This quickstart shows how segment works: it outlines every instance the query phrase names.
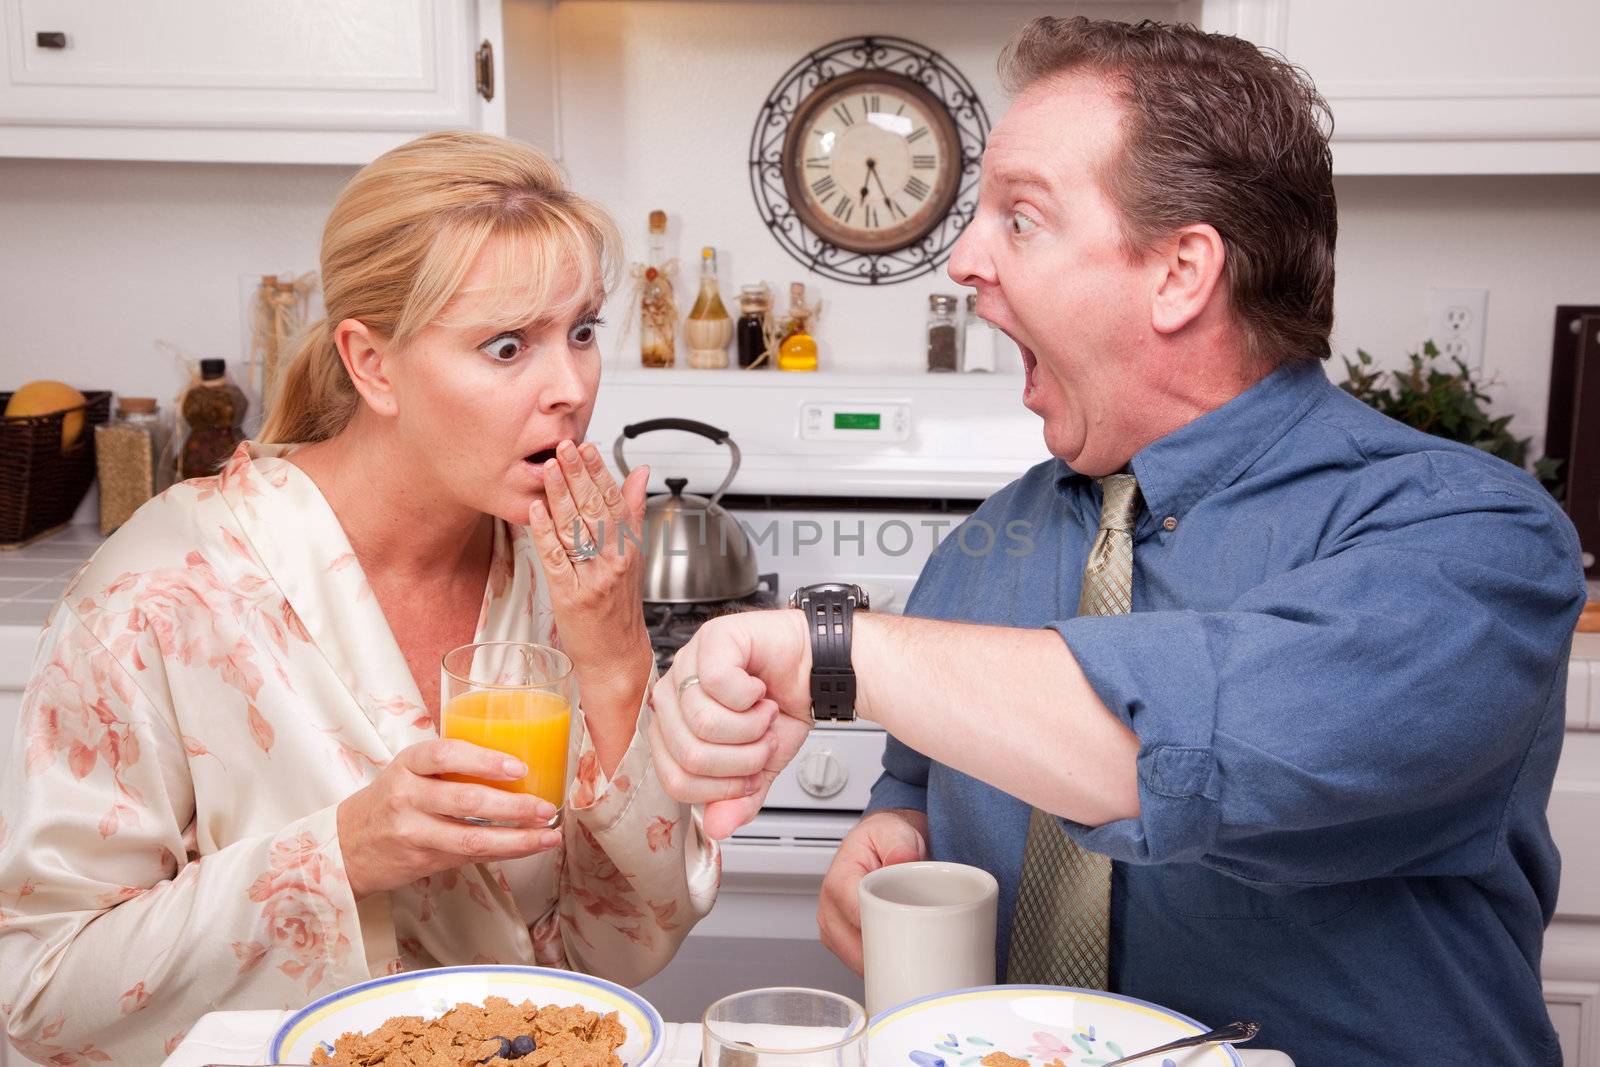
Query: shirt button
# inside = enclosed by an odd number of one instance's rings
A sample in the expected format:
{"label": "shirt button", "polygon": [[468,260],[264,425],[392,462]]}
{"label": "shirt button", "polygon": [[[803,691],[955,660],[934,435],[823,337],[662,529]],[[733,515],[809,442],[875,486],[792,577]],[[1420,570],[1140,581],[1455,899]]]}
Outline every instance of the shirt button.
{"label": "shirt button", "polygon": [[1162,520],[1162,526],[1165,531],[1170,532],[1176,530],[1178,523],[1178,519],[1174,516],[1169,515]]}

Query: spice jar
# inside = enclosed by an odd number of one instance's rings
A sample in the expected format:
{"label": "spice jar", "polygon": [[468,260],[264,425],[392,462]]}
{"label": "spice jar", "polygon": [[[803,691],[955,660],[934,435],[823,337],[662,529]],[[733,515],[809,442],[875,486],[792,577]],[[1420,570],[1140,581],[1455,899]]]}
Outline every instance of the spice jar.
{"label": "spice jar", "polygon": [[944,294],[932,294],[929,298],[929,307],[927,323],[927,367],[930,372],[952,372],[958,369],[960,348],[958,339],[957,320],[958,301],[956,297]]}
{"label": "spice jar", "polygon": [[124,397],[119,401],[116,418],[110,423],[96,428],[95,439],[101,534],[108,535],[122,525],[143,504],[166,487],[166,479],[161,476],[161,460],[167,436],[153,398]]}
{"label": "spice jar", "polygon": [[242,428],[248,402],[242,391],[226,377],[226,362],[221,359],[205,359],[200,362],[200,379],[184,391],[180,401],[180,409],[189,429],[180,458],[179,475],[184,480],[215,474],[244,439]]}
{"label": "spice jar", "polygon": [[771,292],[764,283],[742,286],[740,293],[740,316],[736,328],[738,363],[741,368],[750,368],[768,363],[769,349],[770,317],[772,302]]}
{"label": "spice jar", "polygon": [[961,368],[962,372],[994,372],[996,368],[995,350],[998,333],[991,324],[977,315],[977,297],[974,293],[966,295],[962,349]]}

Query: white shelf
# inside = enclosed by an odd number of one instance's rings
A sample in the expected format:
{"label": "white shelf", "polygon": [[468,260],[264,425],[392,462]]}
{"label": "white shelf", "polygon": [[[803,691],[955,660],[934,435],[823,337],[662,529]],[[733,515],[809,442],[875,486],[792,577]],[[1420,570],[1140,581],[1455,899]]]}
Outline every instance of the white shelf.
{"label": "white shelf", "polygon": [[869,390],[938,390],[1015,392],[1019,399],[1025,376],[1019,373],[959,373],[843,371],[787,372],[773,370],[701,369],[678,366],[670,368],[649,368],[612,363],[604,368],[601,387],[602,397],[607,384],[645,385],[670,389],[691,389],[733,387],[794,391]]}

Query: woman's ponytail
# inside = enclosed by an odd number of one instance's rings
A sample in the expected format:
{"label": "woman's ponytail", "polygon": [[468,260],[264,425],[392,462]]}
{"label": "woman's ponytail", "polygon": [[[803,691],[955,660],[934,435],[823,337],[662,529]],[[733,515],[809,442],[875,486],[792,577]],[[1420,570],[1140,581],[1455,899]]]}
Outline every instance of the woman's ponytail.
{"label": "woman's ponytail", "polygon": [[323,317],[308,327],[284,375],[277,394],[259,436],[262,443],[306,443],[327,439],[339,433],[348,423],[356,408],[358,397],[335,346],[329,321]]}

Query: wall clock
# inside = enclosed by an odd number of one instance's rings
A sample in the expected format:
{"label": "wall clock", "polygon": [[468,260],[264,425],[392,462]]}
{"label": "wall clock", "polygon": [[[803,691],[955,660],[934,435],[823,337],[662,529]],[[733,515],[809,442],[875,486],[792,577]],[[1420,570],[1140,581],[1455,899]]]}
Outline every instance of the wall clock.
{"label": "wall clock", "polygon": [[812,52],[785,73],[765,102],[752,135],[750,165],[752,189],[763,220],[785,250],[814,273],[836,280],[859,284],[888,284],[931,273],[941,265],[976,208],[979,168],[989,120],[975,91],[958,70],[930,49],[900,38],[874,36],[843,39]]}

